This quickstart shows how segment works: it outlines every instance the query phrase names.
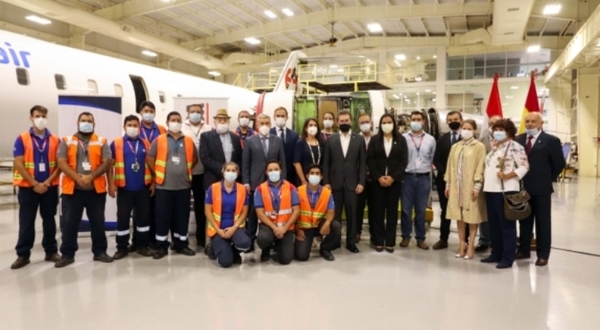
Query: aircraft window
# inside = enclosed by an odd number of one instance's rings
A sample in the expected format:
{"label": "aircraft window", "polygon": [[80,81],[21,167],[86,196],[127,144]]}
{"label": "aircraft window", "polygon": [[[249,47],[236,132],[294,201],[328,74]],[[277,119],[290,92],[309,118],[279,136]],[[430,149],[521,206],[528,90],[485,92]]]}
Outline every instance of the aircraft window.
{"label": "aircraft window", "polygon": [[97,95],[98,93],[98,87],[96,81],[89,78],[87,82],[88,84],[89,95]]}
{"label": "aircraft window", "polygon": [[160,91],[159,92],[159,99],[161,103],[165,103],[165,93]]}
{"label": "aircraft window", "polygon": [[56,74],[54,75],[55,79],[56,88],[60,90],[65,90],[66,88],[66,81],[64,76],[60,74]]}
{"label": "aircraft window", "polygon": [[26,69],[22,68],[17,68],[16,71],[18,83],[21,85],[25,85],[25,86],[29,85],[29,79],[28,72]]}
{"label": "aircraft window", "polygon": [[115,94],[117,96],[118,96],[122,97],[123,95],[123,89],[121,85],[119,84],[114,84]]}

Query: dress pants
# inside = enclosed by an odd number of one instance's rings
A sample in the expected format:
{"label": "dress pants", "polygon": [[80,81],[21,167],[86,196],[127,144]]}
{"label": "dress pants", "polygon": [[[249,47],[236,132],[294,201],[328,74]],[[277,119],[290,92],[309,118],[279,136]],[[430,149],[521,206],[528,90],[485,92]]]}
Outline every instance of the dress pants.
{"label": "dress pants", "polygon": [[107,241],[105,233],[105,211],[106,193],[98,193],[94,190],[81,190],[75,189],[72,195],[62,194],[62,210],[63,222],[61,223],[62,241],[60,249],[63,259],[74,259],[78,246],[77,239],[84,208],[90,223],[91,228],[92,250],[94,256],[99,256],[106,253],[107,247]]}
{"label": "dress pants", "polygon": [[[296,240],[294,244],[294,253],[297,260],[302,261],[306,261],[309,259],[313,241],[315,237],[320,236],[320,231],[325,221],[322,221],[317,228],[306,229],[304,230],[305,240],[303,241]],[[320,250],[329,252],[333,250],[337,242],[341,232],[341,223],[335,219],[330,225],[330,233],[324,237],[320,246]]]}
{"label": "dress pants", "polygon": [[279,239],[276,238],[271,228],[263,224],[259,224],[259,230],[257,236],[257,240],[258,246],[262,249],[270,249],[275,242],[275,249],[277,254],[278,262],[283,265],[290,264],[294,256],[294,240],[295,236],[293,231],[289,231],[285,234],[283,238]]}
{"label": "dress pants", "polygon": [[136,191],[129,191],[122,188],[118,188],[117,201],[117,237],[116,235],[117,250],[126,250],[129,244],[130,232],[130,219],[133,210],[134,235],[136,236],[136,245],[138,249],[142,247],[148,247],[149,243],[149,235],[151,219],[149,215],[150,190],[146,187]]}
{"label": "dress pants", "polygon": [[251,240],[246,231],[242,229],[238,229],[230,239],[225,239],[217,235],[213,236],[211,239],[211,244],[213,252],[218,264],[223,268],[227,268],[233,266],[234,257],[234,253],[239,255],[240,251],[245,251],[249,249],[251,245]]}
{"label": "dress pants", "polygon": [[[346,224],[347,228],[346,239],[346,247],[351,247],[355,246],[357,233],[356,231],[357,197],[355,190],[351,190],[344,187],[342,188],[333,190],[333,194],[335,206],[335,219],[341,222],[341,218],[342,210],[345,210]],[[338,238],[338,242],[341,242],[341,232]]]}
{"label": "dress pants", "polygon": [[373,229],[372,231],[374,236],[372,240],[375,246],[381,246],[394,247],[396,243],[396,236],[398,217],[398,208],[401,184],[399,182],[395,182],[389,187],[383,187],[377,183],[374,186],[375,216],[373,222]]}
{"label": "dress pants", "polygon": [[188,231],[190,212],[190,189],[176,190],[170,190],[156,189],[156,231],[157,249],[166,251],[169,247],[168,236],[170,230],[174,239],[173,244],[175,250],[181,250],[189,245],[188,238]]}
{"label": "dress pants", "polygon": [[193,203],[194,212],[196,223],[196,233],[197,245],[202,246],[206,246],[206,218],[205,214],[204,209],[205,192],[203,182],[203,174],[197,175],[192,175],[192,190],[194,202]]}
{"label": "dress pants", "polygon": [[47,192],[43,194],[38,194],[31,188],[20,187],[18,191],[19,211],[19,235],[17,244],[15,249],[18,256],[29,259],[35,240],[35,224],[38,208],[39,206],[40,215],[42,219],[43,233],[42,245],[46,254],[53,254],[57,252],[56,228],[55,218],[58,202],[58,187],[54,186],[48,188]]}
{"label": "dress pants", "polygon": [[402,212],[401,219],[401,229],[403,238],[410,238],[412,233],[412,212],[414,207],[415,215],[414,221],[417,241],[423,241],[426,239],[425,220],[425,214],[430,195],[431,187],[431,180],[429,175],[421,176],[417,176],[406,173],[405,177],[400,189],[401,193]]}
{"label": "dress pants", "polygon": [[486,197],[488,220],[490,228],[492,247],[491,257],[502,263],[511,264],[514,262],[516,253],[516,221],[510,221],[506,219],[504,212],[504,197],[502,193],[494,193],[486,192]]}
{"label": "dress pants", "polygon": [[480,244],[488,246],[491,244],[490,235],[489,222],[485,221],[487,222],[484,222],[480,223],[479,228],[479,235],[480,233],[479,244]]}
{"label": "dress pants", "polygon": [[541,259],[549,259],[551,247],[551,194],[547,194],[545,195],[532,195],[530,201],[529,200],[532,210],[532,214],[524,220],[519,221],[520,234],[519,252],[526,255],[530,255],[531,241],[533,232],[534,224],[535,223],[537,257]]}
{"label": "dress pants", "polygon": [[448,199],[445,195],[445,182],[442,180],[437,182],[436,186],[437,186],[438,197],[441,210],[440,215],[440,240],[447,241],[450,233],[451,221],[446,218]]}
{"label": "dress pants", "polygon": [[373,187],[375,184],[371,181],[367,181],[364,190],[361,194],[357,194],[357,211],[356,224],[357,234],[362,234],[363,225],[364,217],[364,210],[366,205],[368,209],[368,217],[369,233],[371,237],[371,241],[373,236],[372,229],[372,222],[374,218],[374,209],[373,198],[374,200],[373,191]]}

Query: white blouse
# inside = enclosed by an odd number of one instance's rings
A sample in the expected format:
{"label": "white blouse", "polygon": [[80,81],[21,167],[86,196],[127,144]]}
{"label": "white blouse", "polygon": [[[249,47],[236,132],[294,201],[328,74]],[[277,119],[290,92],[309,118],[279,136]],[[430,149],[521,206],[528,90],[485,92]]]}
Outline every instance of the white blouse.
{"label": "white blouse", "polygon": [[526,175],[529,170],[529,165],[527,156],[524,147],[514,141],[509,141],[497,146],[489,152],[486,158],[486,165],[484,173],[484,192],[503,192],[501,182],[497,175],[502,167],[502,163],[504,163],[504,168],[503,173],[507,174],[515,171],[518,176],[504,181],[504,191],[509,192],[520,191],[520,180]]}

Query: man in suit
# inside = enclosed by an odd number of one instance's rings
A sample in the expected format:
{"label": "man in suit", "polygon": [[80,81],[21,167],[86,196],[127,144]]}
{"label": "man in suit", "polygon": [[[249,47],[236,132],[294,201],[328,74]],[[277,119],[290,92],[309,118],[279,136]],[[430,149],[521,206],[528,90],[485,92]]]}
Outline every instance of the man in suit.
{"label": "man in suit", "polygon": [[555,181],[566,165],[560,140],[556,137],[542,131],[543,117],[539,112],[534,112],[527,115],[525,119],[526,133],[518,136],[516,141],[525,147],[531,170],[523,179],[525,190],[531,195],[530,204],[532,208],[532,214],[519,222],[520,228],[520,244],[516,259],[530,259],[530,245],[534,223],[537,237],[537,243],[536,247],[537,257],[536,266],[547,266],[551,247],[551,195],[553,191],[552,181]]}
{"label": "man in suit", "polygon": [[351,133],[352,118],[349,111],[343,110],[338,113],[338,123],[340,130],[340,134],[335,134],[330,136],[325,146],[323,166],[324,174],[324,184],[333,192],[335,208],[335,218],[340,222],[342,210],[345,210],[347,228],[346,249],[353,253],[360,252],[356,245],[357,232],[356,228],[357,206],[357,195],[363,192],[366,180],[366,148],[364,138],[359,134]]}
{"label": "man in suit", "polygon": [[299,138],[298,134],[294,131],[286,127],[286,123],[288,119],[288,111],[283,107],[279,107],[275,110],[274,115],[275,127],[271,128],[270,133],[272,135],[278,136],[282,140],[285,154],[285,166],[287,177],[284,177],[287,181],[295,185],[299,184],[295,170],[293,166],[293,157],[297,142]]}
{"label": "man in suit", "polygon": [[[286,178],[286,168],[284,148],[281,139],[276,136],[270,135],[271,119],[267,114],[261,114],[258,118],[259,134],[247,138],[246,142],[242,155],[242,181],[250,195],[250,204],[246,229],[253,241],[255,240],[258,225],[253,200],[253,193],[260,185],[266,181],[266,174],[265,169],[268,162],[273,160],[281,163],[282,167],[281,177]],[[251,247],[247,252],[252,252],[254,249],[254,243]]]}
{"label": "man in suit", "polygon": [[446,185],[444,178],[448,159],[452,145],[461,140],[460,130],[462,123],[462,114],[458,111],[452,111],[447,114],[446,121],[451,131],[442,135],[437,140],[433,163],[436,169],[437,169],[436,184],[441,210],[440,217],[440,234],[439,241],[434,244],[433,250],[439,250],[448,248],[448,244],[447,242],[449,237],[451,221],[446,218],[446,210],[448,202],[448,199],[445,194]]}

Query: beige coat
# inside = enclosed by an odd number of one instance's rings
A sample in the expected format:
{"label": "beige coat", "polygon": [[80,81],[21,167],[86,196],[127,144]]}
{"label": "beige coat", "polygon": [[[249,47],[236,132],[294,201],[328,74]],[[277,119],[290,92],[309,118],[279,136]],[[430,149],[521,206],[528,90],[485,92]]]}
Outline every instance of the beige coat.
{"label": "beige coat", "polygon": [[[447,164],[447,168],[444,179],[446,182],[446,186],[450,188],[447,210],[447,219],[456,220],[461,220],[470,224],[478,224],[485,221],[487,217],[483,190],[482,192],[486,152],[484,144],[474,139],[472,139],[467,142],[460,141],[452,146]],[[459,188],[459,164],[462,152],[462,181],[460,189],[462,190],[462,207],[463,211],[461,217],[461,204],[459,198],[460,193]],[[476,182],[479,182],[480,195],[476,201],[472,201],[472,193]]]}

